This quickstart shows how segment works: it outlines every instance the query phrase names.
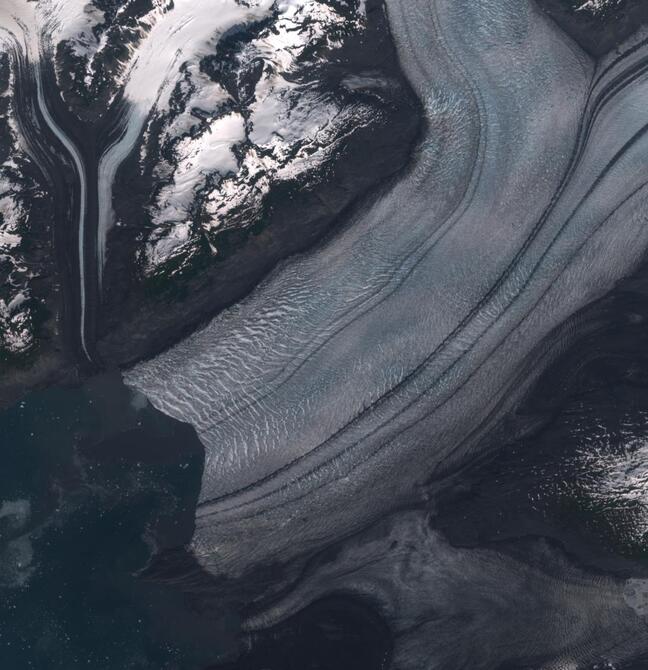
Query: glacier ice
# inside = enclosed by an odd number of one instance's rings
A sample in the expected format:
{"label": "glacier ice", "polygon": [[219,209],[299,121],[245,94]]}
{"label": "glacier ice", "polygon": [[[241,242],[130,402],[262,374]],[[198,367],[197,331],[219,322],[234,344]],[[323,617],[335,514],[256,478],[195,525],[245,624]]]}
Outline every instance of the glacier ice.
{"label": "glacier ice", "polygon": [[427,129],[407,174],[358,207],[343,231],[314,252],[287,262],[245,300],[166,353],[129,371],[125,379],[169,415],[193,424],[206,447],[206,462],[193,549],[204,566],[216,572],[238,573],[250,562],[306,551],[422,494],[429,477],[442,475],[473,452],[481,436],[522,396],[551,354],[545,344],[554,328],[605,292],[639,263],[648,242],[644,211],[648,76],[637,68],[646,47],[628,45],[626,54],[595,64],[531,2],[496,1],[390,0],[386,7],[403,66],[426,109]]}

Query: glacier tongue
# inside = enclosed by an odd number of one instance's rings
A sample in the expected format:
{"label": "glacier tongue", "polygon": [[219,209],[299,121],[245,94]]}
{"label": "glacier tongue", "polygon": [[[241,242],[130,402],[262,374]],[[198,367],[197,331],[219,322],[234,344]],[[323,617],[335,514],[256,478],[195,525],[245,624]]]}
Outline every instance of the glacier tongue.
{"label": "glacier tongue", "polygon": [[533,378],[524,374],[524,363],[569,316],[607,290],[638,263],[648,240],[642,221],[643,184],[638,166],[648,147],[640,129],[648,120],[644,111],[648,80],[644,74],[603,105],[594,105],[609,78],[624,73],[622,60],[589,90],[594,65],[532,2],[389,0],[389,18],[403,66],[426,108],[428,127],[408,175],[358,211],[342,232],[312,254],[288,262],[245,300],[166,353],[129,371],[124,377],[164,412],[194,425],[207,449],[194,549],[202,564],[215,572],[241,573],[250,561],[299,553],[354,529],[376,515],[412,499],[434,471],[440,475],[472,450],[478,437],[517,400]]}

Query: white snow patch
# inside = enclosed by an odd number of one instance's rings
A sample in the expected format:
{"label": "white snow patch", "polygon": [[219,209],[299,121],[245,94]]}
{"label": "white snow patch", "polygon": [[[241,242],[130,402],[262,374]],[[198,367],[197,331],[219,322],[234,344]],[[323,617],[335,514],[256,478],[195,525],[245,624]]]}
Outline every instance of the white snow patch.
{"label": "white snow patch", "polygon": [[46,32],[50,35],[52,42],[56,44],[61,41],[69,42],[75,55],[83,57],[91,57],[100,48],[101,39],[97,38],[93,30],[105,21],[105,14],[92,3],[87,0],[42,0],[37,4],[42,15],[49,17],[44,22]]}
{"label": "white snow patch", "polygon": [[245,26],[268,16],[273,5],[273,0],[257,0],[248,7],[233,0],[220,0],[215,8],[214,0],[175,0],[172,10],[166,12],[152,27],[146,39],[137,52],[137,57],[128,73],[125,94],[126,98],[147,114],[154,104],[161,108],[166,108],[169,96],[177,80],[179,68],[184,64],[200,58],[214,48],[224,33],[238,26]]}
{"label": "white snow patch", "polygon": [[20,225],[24,223],[26,216],[24,208],[11,192],[11,187],[5,189],[3,187],[8,186],[7,180],[0,178],[0,251],[7,251],[20,245],[22,239],[20,233]]}
{"label": "white snow patch", "polygon": [[191,241],[191,235],[192,221],[185,221],[168,225],[163,225],[154,230],[147,244],[145,252],[147,262],[152,266],[156,266],[167,262],[179,252],[187,243]]}
{"label": "white snow patch", "polygon": [[28,290],[23,290],[14,294],[9,301],[0,297],[0,342],[10,353],[17,354],[27,351],[33,345],[33,335],[30,309],[23,309],[29,298]]}
{"label": "white snow patch", "polygon": [[205,73],[201,72],[198,64],[194,63],[187,68],[187,80],[181,83],[182,88],[192,86],[193,92],[187,103],[185,111],[175,118],[164,132],[163,142],[168,140],[186,135],[196,130],[201,123],[201,119],[193,113],[195,109],[200,110],[208,114],[226,102],[231,101],[231,97],[220,84],[213,82]]}
{"label": "white snow patch", "polygon": [[[22,152],[22,143],[13,115],[11,93],[9,93],[9,105],[7,113],[2,120],[9,125],[13,142],[12,156],[0,166],[0,265],[5,280],[0,289],[0,347],[11,353],[18,354],[27,351],[34,342],[33,326],[31,317],[29,281],[35,276],[26,264],[22,249],[23,237],[30,217],[21,197],[22,186],[14,181],[20,172],[20,167],[16,159]],[[8,508],[3,506],[0,510],[0,519],[6,511]],[[13,90],[10,83],[9,92]]]}
{"label": "white snow patch", "polygon": [[[623,420],[620,424],[624,442],[620,449],[616,443],[618,438],[610,435],[606,427],[601,424],[599,432],[593,432],[578,450],[575,456],[568,461],[570,467],[576,466],[577,471],[581,473],[577,481],[577,493],[580,498],[584,493],[594,507],[612,513],[622,513],[622,519],[617,521],[617,530],[623,542],[632,544],[643,543],[648,536],[648,438],[633,435],[635,425],[629,416],[627,429]],[[642,419],[648,422],[648,414]],[[574,492],[568,488],[568,495]]]}
{"label": "white snow patch", "polygon": [[189,208],[194,200],[196,187],[202,184],[206,176],[216,173],[224,175],[237,169],[237,162],[231,148],[245,139],[245,121],[239,114],[231,113],[211,122],[205,131],[195,137],[187,136],[180,141],[176,148],[177,161],[173,184],[164,188],[158,200],[160,212],[157,218],[161,221],[182,221],[186,218]]}
{"label": "white snow patch", "polygon": [[38,58],[39,45],[38,36],[39,32],[36,18],[35,5],[24,0],[1,0],[0,5],[0,43],[5,43],[12,47],[24,48],[28,59],[34,61]]}
{"label": "white snow patch", "polygon": [[[256,0],[243,5],[234,0],[219,0],[216,7],[213,0],[175,0],[171,8],[165,7],[152,25],[146,38],[137,50],[137,56],[125,76],[124,96],[130,107],[122,137],[101,157],[99,167],[99,230],[97,236],[100,284],[105,258],[106,237],[115,220],[112,205],[112,187],[117,170],[140,138],[141,131],[153,107],[163,111],[167,109],[170,95],[179,77],[180,67],[197,62],[215,48],[222,36],[230,30],[239,26],[243,27],[269,16],[274,5],[274,0]],[[184,235],[178,234],[173,237],[180,240]]]}
{"label": "white snow patch", "polygon": [[584,11],[589,12],[593,14],[600,14],[605,10],[613,6],[620,4],[618,0],[589,0],[577,8],[577,11]]}
{"label": "white snow patch", "polygon": [[189,240],[192,224],[189,218],[191,206],[196,196],[196,190],[203,185],[207,176],[217,173],[223,176],[237,169],[237,162],[232,150],[233,146],[245,139],[245,121],[239,114],[231,113],[218,119],[213,120],[201,134],[195,137],[187,136],[180,141],[176,149],[177,163],[173,183],[164,187],[159,194],[156,211],[152,219],[157,227],[147,246],[146,255],[149,266],[156,266],[166,261],[174,254],[174,250]]}
{"label": "white snow patch", "polygon": [[[340,29],[361,29],[362,10],[353,24],[323,2],[290,0],[276,4],[276,20],[246,45],[236,57],[241,67],[260,60],[264,63],[261,76],[255,87],[253,100],[248,106],[249,114],[247,129],[241,126],[241,135],[232,135],[232,145],[247,139],[250,145],[238,166],[230,165],[233,175],[218,179],[206,197],[205,211],[212,219],[202,227],[210,232],[222,228],[224,220],[239,208],[245,207],[248,219],[259,213],[274,181],[292,179],[317,167],[329,157],[341,125],[346,120],[337,103],[307,86],[297,86],[288,75],[296,70],[307,49],[317,45],[329,49],[338,48],[339,42],[329,37]],[[182,214],[187,214],[197,192],[207,186],[208,178],[216,173],[223,177],[224,173],[216,157],[211,168],[209,160],[195,160],[192,148],[211,141],[217,144],[215,157],[224,150],[219,137],[202,134],[195,139],[184,138],[175,146],[175,164],[161,166],[160,177],[173,173],[172,182],[162,190],[155,207],[153,218],[156,228],[148,242],[146,273],[154,272],[161,261],[175,254],[169,247],[175,239],[178,249],[187,243],[184,234],[172,234],[172,221],[182,221]],[[221,86],[212,82],[194,65],[189,68],[182,86],[192,87],[195,92],[187,102],[186,111],[173,120],[164,133],[163,142],[196,130],[199,121],[190,111],[196,108],[217,115],[219,106],[231,99]],[[208,154],[203,145],[197,152]],[[185,168],[189,156],[191,168]],[[183,233],[189,228],[183,224]]]}

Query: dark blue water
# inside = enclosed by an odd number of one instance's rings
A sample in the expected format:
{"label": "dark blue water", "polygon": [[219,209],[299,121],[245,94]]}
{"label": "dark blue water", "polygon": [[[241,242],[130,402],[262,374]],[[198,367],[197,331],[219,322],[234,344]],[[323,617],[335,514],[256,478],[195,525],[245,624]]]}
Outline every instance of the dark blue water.
{"label": "dark blue water", "polygon": [[192,429],[154,410],[143,397],[134,395],[116,375],[98,378],[77,389],[52,389],[34,394],[0,415],[1,464],[0,473],[0,670],[147,669],[203,670],[214,667],[241,670],[372,670],[383,666],[391,644],[386,627],[363,605],[338,598],[308,608],[303,615],[256,640],[252,652],[240,656],[242,641],[236,594],[200,574],[182,548],[191,538],[203,464],[203,449]]}
{"label": "dark blue water", "polygon": [[55,389],[33,394],[18,405],[0,414],[1,467],[0,472],[0,667],[4,670],[102,668],[203,668],[232,652],[237,621],[223,610],[199,611],[182,591],[140,577],[154,551],[182,545],[191,537],[195,503],[199,488],[203,454],[193,430],[153,410],[143,398],[135,396],[114,376],[100,378],[79,389]]}

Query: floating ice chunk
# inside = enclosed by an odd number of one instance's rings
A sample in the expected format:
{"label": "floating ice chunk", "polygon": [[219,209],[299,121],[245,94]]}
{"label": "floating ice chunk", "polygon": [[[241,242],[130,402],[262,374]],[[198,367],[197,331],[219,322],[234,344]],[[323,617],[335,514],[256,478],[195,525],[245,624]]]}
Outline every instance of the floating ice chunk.
{"label": "floating ice chunk", "polygon": [[24,535],[7,543],[3,549],[0,549],[0,584],[8,588],[20,588],[26,586],[36,569],[33,563],[34,553],[31,540],[28,535]]}
{"label": "floating ice chunk", "polygon": [[[23,534],[8,541],[4,546],[0,545],[0,584],[10,588],[16,588],[26,585],[34,570],[32,565],[33,557],[33,548],[29,535]],[[8,533],[20,533],[29,521],[31,516],[31,505],[29,500],[22,499],[7,501],[3,501],[0,508],[0,538]]]}
{"label": "floating ice chunk", "polygon": [[18,530],[24,527],[29,520],[31,515],[31,504],[29,500],[25,499],[16,499],[18,500],[3,501],[0,507],[0,523],[7,522],[12,530]]}

